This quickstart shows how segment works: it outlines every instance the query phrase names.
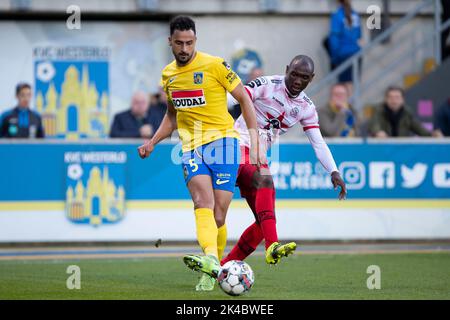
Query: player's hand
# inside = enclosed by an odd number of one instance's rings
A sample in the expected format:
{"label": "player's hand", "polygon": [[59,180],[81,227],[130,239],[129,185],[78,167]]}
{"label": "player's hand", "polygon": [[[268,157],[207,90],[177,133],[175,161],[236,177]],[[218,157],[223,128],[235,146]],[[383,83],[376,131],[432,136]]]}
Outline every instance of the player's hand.
{"label": "player's hand", "polygon": [[331,175],[331,179],[334,189],[336,190],[339,185],[341,188],[341,190],[338,197],[340,201],[341,200],[345,200],[347,195],[347,191],[345,183],[341,177],[338,171],[334,171]]}
{"label": "player's hand", "polygon": [[249,152],[250,163],[254,165],[258,165],[258,147],[251,144]]}
{"label": "player's hand", "polygon": [[265,130],[263,131],[258,131],[258,139],[257,152],[257,156],[256,163],[258,168],[260,168],[264,165],[268,165],[267,154],[267,134]]}
{"label": "player's hand", "polygon": [[251,146],[250,149],[249,153],[250,159],[250,163],[255,165],[259,167],[268,163],[266,155],[266,152],[264,148],[261,148],[261,144],[258,145],[260,146]]}
{"label": "player's hand", "polygon": [[153,144],[152,140],[148,140],[142,145],[138,147],[138,152],[141,159],[145,159],[146,158],[150,155],[154,148],[154,142]]}
{"label": "player's hand", "polygon": [[267,165],[268,162],[267,157],[267,151],[265,145],[260,141],[258,147],[258,160],[257,158],[258,163],[258,167],[260,167],[264,165]]}
{"label": "player's hand", "polygon": [[267,156],[266,158],[266,153],[260,151],[258,157],[258,167],[260,167],[264,165],[267,165],[268,163]]}

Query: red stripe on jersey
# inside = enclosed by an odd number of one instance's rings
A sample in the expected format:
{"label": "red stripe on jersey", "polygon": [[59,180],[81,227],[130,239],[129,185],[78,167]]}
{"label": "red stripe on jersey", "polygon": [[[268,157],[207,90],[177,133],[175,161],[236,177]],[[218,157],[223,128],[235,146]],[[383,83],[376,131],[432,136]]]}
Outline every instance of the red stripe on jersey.
{"label": "red stripe on jersey", "polygon": [[185,91],[176,91],[172,92],[172,98],[187,98],[198,97],[203,96],[203,90],[189,90]]}
{"label": "red stripe on jersey", "polygon": [[244,86],[244,87],[251,99],[253,102],[253,98],[252,95],[250,91],[247,87]]}
{"label": "red stripe on jersey", "polygon": [[307,126],[303,127],[303,130],[306,131],[310,129],[317,128],[317,129],[321,128],[317,125],[310,125],[312,126]]}

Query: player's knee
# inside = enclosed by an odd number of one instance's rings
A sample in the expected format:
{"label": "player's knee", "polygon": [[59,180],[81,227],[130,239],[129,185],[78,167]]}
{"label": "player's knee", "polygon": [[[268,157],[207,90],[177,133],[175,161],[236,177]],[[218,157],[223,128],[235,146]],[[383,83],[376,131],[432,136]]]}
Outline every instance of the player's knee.
{"label": "player's knee", "polygon": [[225,223],[225,216],[223,215],[219,215],[221,216],[215,216],[215,218],[216,224],[218,228],[222,227]]}
{"label": "player's knee", "polygon": [[267,188],[273,188],[273,186],[274,186],[272,177],[269,175],[262,175],[258,174],[254,176],[254,185],[256,189]]}
{"label": "player's knee", "polygon": [[227,210],[227,206],[220,206],[220,205],[216,203],[214,210],[214,214],[217,226],[218,227],[220,227],[224,225],[225,223]]}
{"label": "player's knee", "polygon": [[202,196],[196,196],[198,197],[193,197],[194,208],[197,209],[201,208],[205,208],[214,209],[214,200],[212,199],[208,199]]}

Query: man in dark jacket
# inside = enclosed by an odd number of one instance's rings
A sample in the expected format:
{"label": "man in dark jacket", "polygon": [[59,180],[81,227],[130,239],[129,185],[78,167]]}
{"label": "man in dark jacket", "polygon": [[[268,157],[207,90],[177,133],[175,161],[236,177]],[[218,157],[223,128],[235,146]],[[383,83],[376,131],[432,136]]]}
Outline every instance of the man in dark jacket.
{"label": "man in dark jacket", "polygon": [[380,138],[393,137],[405,137],[413,135],[413,134],[421,136],[431,136],[430,132],[424,128],[409,109],[404,103],[404,93],[402,88],[393,86],[388,88],[386,91],[384,103],[377,108],[369,123],[369,132],[372,136]]}
{"label": "man in dark jacket", "polygon": [[110,132],[110,137],[115,138],[150,138],[156,130],[152,121],[149,110],[149,96],[143,92],[137,92],[132,96],[131,108],[128,110],[115,115]]}
{"label": "man in dark jacket", "polygon": [[31,87],[28,83],[21,83],[16,86],[16,96],[19,104],[14,108],[4,113],[0,118],[0,137],[5,138],[44,138],[44,131],[41,118],[39,114],[31,110],[30,109],[30,103],[32,98]]}
{"label": "man in dark jacket", "polygon": [[167,109],[167,97],[165,93],[161,88],[158,93],[153,94],[150,100],[150,108],[149,110],[150,114],[149,119],[154,131],[156,132],[160,125],[166,113]]}
{"label": "man in dark jacket", "polygon": [[328,104],[318,109],[318,113],[320,125],[320,129],[324,137],[351,137],[356,136],[357,132],[356,130],[357,116],[355,111],[349,103],[349,96],[347,88],[343,83],[339,83],[332,86],[330,94],[330,98]]}

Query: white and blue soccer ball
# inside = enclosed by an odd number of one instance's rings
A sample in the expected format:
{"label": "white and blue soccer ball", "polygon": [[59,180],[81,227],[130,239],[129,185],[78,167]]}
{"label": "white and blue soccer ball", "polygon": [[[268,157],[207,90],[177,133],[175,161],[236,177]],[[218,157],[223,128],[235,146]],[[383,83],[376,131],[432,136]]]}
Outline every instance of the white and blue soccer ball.
{"label": "white and blue soccer ball", "polygon": [[223,291],[229,295],[233,296],[237,296],[242,295],[248,292],[254,283],[254,274],[250,266],[244,261],[233,260],[224,264],[221,269],[218,275],[217,279],[220,287]]}

